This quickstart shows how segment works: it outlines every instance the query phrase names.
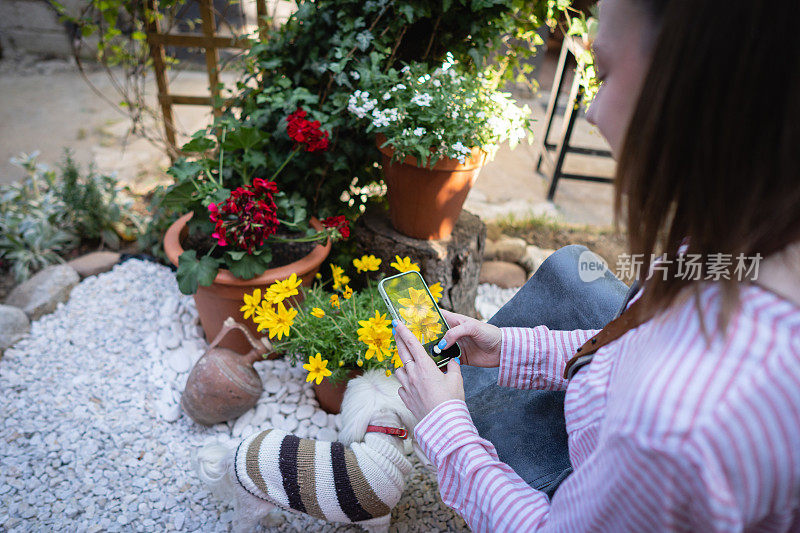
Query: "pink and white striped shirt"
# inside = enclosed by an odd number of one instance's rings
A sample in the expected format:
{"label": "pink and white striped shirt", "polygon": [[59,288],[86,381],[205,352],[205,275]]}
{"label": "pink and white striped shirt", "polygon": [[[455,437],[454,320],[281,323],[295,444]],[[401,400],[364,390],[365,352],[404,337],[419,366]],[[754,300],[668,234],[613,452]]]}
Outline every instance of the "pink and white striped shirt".
{"label": "pink and white striped shirt", "polygon": [[[757,285],[742,285],[740,309],[732,316],[725,338],[716,333],[706,346],[694,300],[686,292],[670,308],[597,351],[593,361],[568,382],[562,378],[566,362],[595,331],[552,331],[544,327],[503,329],[498,385],[527,389],[566,390],[565,413],[573,473],[561,484],[551,503],[545,494],[530,487],[507,465],[499,461],[493,444],[478,435],[464,401],[454,399],[440,404],[420,421],[413,432],[423,452],[436,467],[442,500],[460,514],[474,531],[653,531],[676,530],[707,531],[800,531],[800,308]],[[714,333],[721,296],[718,284],[706,282],[700,298],[707,330]]]}

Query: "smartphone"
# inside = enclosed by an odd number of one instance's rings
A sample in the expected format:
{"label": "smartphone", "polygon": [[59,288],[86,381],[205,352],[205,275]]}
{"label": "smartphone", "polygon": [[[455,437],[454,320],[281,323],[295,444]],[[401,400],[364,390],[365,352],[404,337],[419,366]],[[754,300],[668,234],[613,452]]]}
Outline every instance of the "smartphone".
{"label": "smartphone", "polygon": [[418,272],[410,271],[382,279],[378,286],[379,292],[394,319],[405,324],[412,331],[439,368],[443,370],[449,360],[461,355],[459,345],[455,343],[443,350],[439,349],[437,345],[449,328],[448,324],[442,315],[423,278]]}

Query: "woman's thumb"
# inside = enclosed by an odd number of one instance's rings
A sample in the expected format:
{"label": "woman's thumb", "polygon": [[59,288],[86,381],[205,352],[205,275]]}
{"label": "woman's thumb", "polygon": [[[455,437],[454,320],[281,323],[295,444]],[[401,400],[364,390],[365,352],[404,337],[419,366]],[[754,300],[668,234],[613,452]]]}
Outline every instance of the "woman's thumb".
{"label": "woman's thumb", "polygon": [[[456,342],[463,337],[474,335],[475,331],[471,324],[467,323],[462,323],[448,330],[443,337],[439,344],[439,349],[444,349],[451,346]],[[444,345],[442,341],[447,342]]]}

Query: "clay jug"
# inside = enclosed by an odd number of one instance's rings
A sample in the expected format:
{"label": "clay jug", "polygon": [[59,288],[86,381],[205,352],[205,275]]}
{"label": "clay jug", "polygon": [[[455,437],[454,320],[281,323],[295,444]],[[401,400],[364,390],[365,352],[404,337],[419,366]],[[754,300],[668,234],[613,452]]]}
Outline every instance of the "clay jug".
{"label": "clay jug", "polygon": [[[181,398],[181,407],[196,423],[210,425],[237,418],[250,409],[257,403],[262,391],[262,382],[252,363],[263,359],[263,355],[272,351],[270,343],[255,339],[247,328],[229,316],[206,352],[191,371]],[[241,354],[227,348],[217,347],[223,337],[234,329],[238,329],[245,335],[252,348],[247,354]]]}

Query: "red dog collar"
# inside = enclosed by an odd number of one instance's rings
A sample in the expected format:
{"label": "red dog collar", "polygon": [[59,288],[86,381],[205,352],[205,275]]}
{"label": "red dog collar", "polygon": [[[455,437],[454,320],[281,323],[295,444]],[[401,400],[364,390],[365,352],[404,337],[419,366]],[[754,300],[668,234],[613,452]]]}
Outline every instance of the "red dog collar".
{"label": "red dog collar", "polygon": [[379,432],[391,435],[396,436],[402,439],[407,439],[407,431],[405,428],[401,428],[382,426],[368,425],[366,431],[369,432]]}

